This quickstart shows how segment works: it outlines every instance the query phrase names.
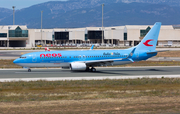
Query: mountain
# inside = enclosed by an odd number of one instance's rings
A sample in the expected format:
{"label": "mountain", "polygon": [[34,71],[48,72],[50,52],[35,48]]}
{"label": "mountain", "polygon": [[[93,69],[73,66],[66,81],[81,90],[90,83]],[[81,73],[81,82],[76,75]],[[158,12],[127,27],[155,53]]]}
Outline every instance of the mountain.
{"label": "mountain", "polygon": [[12,10],[5,8],[0,8],[0,21],[13,14]]}
{"label": "mountain", "polygon": [[122,2],[127,3],[137,2],[138,3],[145,3],[158,4],[166,4],[172,6],[180,6],[180,0],[121,0]]}
{"label": "mountain", "polygon": [[[180,12],[180,8],[176,7],[171,7],[167,5],[152,4],[138,3],[132,3],[128,4],[124,3],[115,3],[109,5],[104,8],[104,26],[116,26],[132,24],[133,25],[137,24],[138,25],[147,24],[151,24],[151,25],[158,21],[162,22],[164,24],[179,24]],[[57,18],[61,19],[57,22],[55,18],[53,22],[52,23],[53,26],[56,22],[56,26],[71,27],[76,27],[81,26],[79,27],[94,26],[101,26],[102,21],[101,18],[101,7],[94,7],[96,8],[91,8],[79,9],[68,12],[62,16],[58,16]],[[66,23],[61,23],[64,22]]]}
{"label": "mountain", "polygon": [[[178,20],[179,20],[180,16],[180,6],[178,6],[180,2],[179,0],[170,0],[172,1],[164,0],[70,0],[68,1],[53,1],[35,5],[30,7],[19,10],[17,10],[15,15],[16,19],[15,20],[16,24],[21,25],[26,25],[30,28],[41,28],[41,11],[43,11],[43,28],[67,28],[80,27],[97,26],[101,26],[102,10],[101,4],[105,3],[104,10],[104,26],[115,26],[135,24],[153,24],[158,21],[162,22],[164,24],[180,24]],[[0,9],[0,25],[8,25],[12,24],[12,10],[5,9],[3,10]],[[6,13],[2,13],[2,11],[6,11]]]}
{"label": "mountain", "polygon": [[[46,20],[53,19],[60,15],[60,16],[69,11],[72,11],[76,9],[87,8],[92,8],[97,6],[101,4],[100,2],[107,3],[112,3],[108,1],[110,0],[72,0],[68,1],[53,1],[39,4],[31,6],[31,7],[26,8],[19,10],[16,11],[15,16],[16,17],[15,20],[16,24],[23,25],[28,25],[28,27],[33,28],[31,27],[39,28],[40,26],[41,16],[41,12],[43,9],[43,20],[46,24]],[[13,15],[9,15],[8,18],[6,15],[3,20],[0,20],[0,24],[5,25],[5,24],[10,25],[14,24],[12,22]],[[2,15],[0,14],[2,17],[3,15],[2,13]]]}

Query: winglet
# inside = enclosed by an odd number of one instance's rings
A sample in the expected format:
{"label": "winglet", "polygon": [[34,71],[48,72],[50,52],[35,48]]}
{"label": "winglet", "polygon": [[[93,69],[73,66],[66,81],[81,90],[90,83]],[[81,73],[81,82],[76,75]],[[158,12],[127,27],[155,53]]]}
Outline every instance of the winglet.
{"label": "winglet", "polygon": [[134,62],[130,57],[129,59],[133,64]]}
{"label": "winglet", "polygon": [[93,44],[92,47],[91,46],[90,50],[93,50],[94,46]]}
{"label": "winglet", "polygon": [[133,61],[132,57],[136,49],[135,47],[131,52],[126,59],[128,59],[132,62],[134,63],[134,59]]}
{"label": "winglet", "polygon": [[135,47],[128,56],[127,58],[132,58],[133,55],[136,49]]}

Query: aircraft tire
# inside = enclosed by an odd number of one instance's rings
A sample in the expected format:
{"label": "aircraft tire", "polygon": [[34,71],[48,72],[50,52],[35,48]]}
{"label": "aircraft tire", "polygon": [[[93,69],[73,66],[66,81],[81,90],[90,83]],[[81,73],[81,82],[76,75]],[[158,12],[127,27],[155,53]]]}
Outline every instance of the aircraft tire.
{"label": "aircraft tire", "polygon": [[95,68],[91,68],[92,73],[93,72],[96,72],[96,69]]}
{"label": "aircraft tire", "polygon": [[31,69],[28,69],[28,72],[31,72]]}

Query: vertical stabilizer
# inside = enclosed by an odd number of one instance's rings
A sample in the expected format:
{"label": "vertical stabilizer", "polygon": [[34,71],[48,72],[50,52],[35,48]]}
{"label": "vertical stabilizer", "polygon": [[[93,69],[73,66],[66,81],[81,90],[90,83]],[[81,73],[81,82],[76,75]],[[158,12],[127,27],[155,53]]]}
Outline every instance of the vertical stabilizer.
{"label": "vertical stabilizer", "polygon": [[158,23],[155,23],[153,27],[143,39],[137,46],[136,50],[142,50],[155,51],[158,39],[161,26],[161,22],[156,22]]}

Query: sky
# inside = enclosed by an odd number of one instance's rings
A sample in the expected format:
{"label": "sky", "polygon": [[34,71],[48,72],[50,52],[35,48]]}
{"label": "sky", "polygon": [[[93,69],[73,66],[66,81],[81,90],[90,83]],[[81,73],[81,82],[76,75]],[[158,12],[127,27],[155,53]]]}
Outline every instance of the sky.
{"label": "sky", "polygon": [[36,5],[37,4],[46,2],[51,1],[67,1],[65,0],[0,0],[0,6],[1,8],[5,8],[12,9],[12,6],[16,6],[16,9],[20,9],[32,6],[32,5]]}

